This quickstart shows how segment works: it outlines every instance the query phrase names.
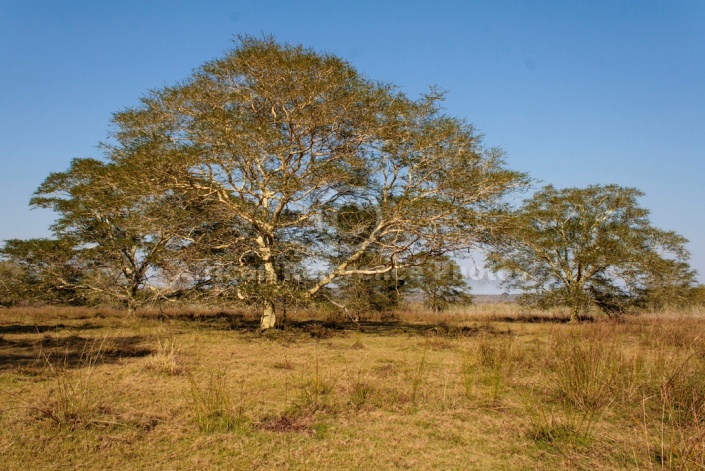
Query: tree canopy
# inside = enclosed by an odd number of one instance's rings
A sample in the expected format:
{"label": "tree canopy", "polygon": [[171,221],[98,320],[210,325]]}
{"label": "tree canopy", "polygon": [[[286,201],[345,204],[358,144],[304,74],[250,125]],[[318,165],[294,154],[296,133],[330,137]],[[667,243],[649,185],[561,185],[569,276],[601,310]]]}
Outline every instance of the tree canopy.
{"label": "tree canopy", "polygon": [[90,291],[103,298],[122,301],[131,313],[142,302],[153,296],[163,296],[174,291],[186,269],[179,256],[183,245],[193,241],[196,216],[193,207],[166,190],[149,184],[148,176],[129,160],[105,163],[94,159],[74,159],[67,171],[51,173],[40,186],[31,201],[33,206],[53,209],[59,216],[52,229],[58,239],[74,259],[81,262],[81,276],[73,285],[80,291]]}
{"label": "tree canopy", "polygon": [[[505,169],[500,150],[484,148],[473,128],[463,120],[445,115],[441,109],[442,95],[434,90],[414,101],[391,85],[375,82],[360,75],[351,65],[334,56],[264,38],[243,37],[224,57],[207,63],[181,84],[153,91],[143,98],[141,105],[115,114],[115,144],[108,149],[111,160],[118,165],[128,162],[149,177],[142,180],[147,192],[154,188],[187,201],[211,207],[210,222],[234,228],[229,238],[220,242],[242,270],[261,270],[263,283],[232,282],[241,298],[256,299],[264,308],[262,328],[273,326],[275,296],[292,285],[283,272],[292,263],[304,263],[308,275],[305,289],[298,282],[297,289],[303,297],[315,297],[321,289],[341,277],[385,274],[397,268],[422,264],[427,257],[463,250],[491,240],[506,210],[503,197],[526,182],[524,174]],[[349,245],[345,256],[331,257],[338,242],[335,213],[351,206],[365,207],[375,216]]]}
{"label": "tree canopy", "polygon": [[523,302],[540,306],[564,305],[572,307],[572,319],[576,320],[590,305],[596,305],[610,315],[619,313],[654,288],[655,280],[662,280],[662,288],[669,283],[684,283],[690,286],[694,281],[694,276],[687,264],[688,253],[684,246],[687,240],[674,232],[661,230],[652,226],[648,218],[649,212],[638,205],[637,198],[643,195],[639,190],[614,185],[594,185],[584,188],[557,189],[550,185],[537,192],[519,208],[507,242],[494,248],[488,258],[492,268],[509,273],[504,285],[524,292]]}

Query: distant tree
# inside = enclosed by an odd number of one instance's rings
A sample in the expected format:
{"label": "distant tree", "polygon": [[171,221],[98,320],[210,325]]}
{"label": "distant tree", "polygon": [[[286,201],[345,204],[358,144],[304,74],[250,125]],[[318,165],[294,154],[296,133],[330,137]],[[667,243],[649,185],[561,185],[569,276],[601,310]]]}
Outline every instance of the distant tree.
{"label": "distant tree", "polygon": [[648,271],[643,281],[643,285],[636,303],[640,307],[652,309],[662,309],[667,307],[676,308],[691,307],[702,303],[705,299],[700,297],[695,273],[685,261],[659,258],[650,260],[652,265],[648,267]]}
{"label": "distant tree", "polygon": [[692,301],[692,306],[696,306],[705,307],[705,285],[701,284],[695,286],[691,289],[689,299],[693,300]]}
{"label": "distant tree", "polygon": [[194,212],[173,193],[156,191],[149,176],[125,157],[120,163],[105,163],[92,159],[75,159],[67,171],[50,174],[36,192],[31,201],[32,206],[53,209],[59,216],[52,228],[62,249],[81,264],[81,276],[74,279],[61,279],[63,286],[98,294],[106,300],[123,302],[130,315],[142,303],[178,289],[180,280],[187,274],[184,263],[177,263],[179,251],[193,241],[192,234],[199,225],[192,220]]}
{"label": "distant tree", "polygon": [[[398,269],[395,272],[375,275],[365,275],[342,277],[336,281],[339,304],[346,312],[353,312],[356,320],[366,313],[390,311],[398,306],[406,280],[400,277]],[[339,207],[330,216],[332,220],[328,221],[333,233],[329,236],[333,239],[330,247],[334,249],[327,260],[331,265],[335,265],[349,258],[369,236],[376,226],[377,212],[373,205],[348,203]],[[360,259],[350,265],[351,269],[374,266],[383,267],[387,264],[378,247],[372,247]]]}
{"label": "distant tree", "polygon": [[16,305],[27,299],[25,292],[24,274],[22,269],[16,264],[10,261],[2,260],[0,263],[0,306],[8,307]]}
{"label": "distant tree", "polygon": [[[309,299],[316,297],[323,288],[343,278],[382,275],[404,267],[423,264],[429,256],[464,250],[493,238],[504,212],[503,197],[526,182],[525,175],[505,169],[500,151],[483,148],[471,125],[441,112],[442,95],[433,90],[418,100],[409,99],[392,86],[367,80],[345,61],[329,54],[320,54],[297,45],[279,44],[270,38],[258,39],[242,37],[234,50],[198,69],[189,79],[177,85],[148,93],[141,105],[115,114],[115,144],[110,150],[111,159],[119,166],[124,158],[151,179],[144,191],[171,193],[193,204],[213,206],[212,223],[237,227],[229,240],[219,242],[244,271],[256,271],[262,274],[259,284],[232,280],[238,296],[262,305],[262,330],[275,325],[275,307],[283,292]],[[369,207],[375,217],[345,254],[334,260],[329,255],[337,251],[331,215],[350,206]],[[306,284],[281,275],[292,264],[307,269]]]}
{"label": "distant tree", "polygon": [[366,314],[373,312],[382,312],[391,311],[397,308],[405,290],[405,280],[397,280],[390,276],[366,276],[362,277],[347,277],[340,280],[339,293],[339,300],[344,309],[353,313],[357,319],[362,318]]}
{"label": "distant tree", "polygon": [[0,281],[0,298],[5,305],[14,305],[22,302],[56,304],[85,304],[89,299],[83,287],[83,280],[88,270],[74,250],[73,244],[69,240],[35,239],[24,240],[12,239],[6,241],[0,249],[0,258],[2,258],[2,281]]}
{"label": "distant tree", "polygon": [[471,305],[473,298],[466,280],[463,276],[460,268],[454,260],[447,256],[438,256],[432,258],[429,262],[418,268],[413,270],[413,286],[424,294],[424,303],[430,309],[436,312],[444,311],[452,305]]}
{"label": "distant tree", "polygon": [[639,190],[614,185],[595,185],[584,188],[555,189],[552,185],[539,191],[518,210],[511,232],[513,241],[497,247],[488,255],[491,269],[509,272],[504,286],[524,291],[523,302],[543,306],[563,305],[572,308],[571,321],[577,321],[581,313],[594,304],[611,316],[621,313],[647,291],[660,286],[686,286],[692,284],[692,272],[687,265],[688,253],[684,246],[686,239],[676,233],[655,228],[650,223],[647,210],[638,205],[637,198],[643,195]]}

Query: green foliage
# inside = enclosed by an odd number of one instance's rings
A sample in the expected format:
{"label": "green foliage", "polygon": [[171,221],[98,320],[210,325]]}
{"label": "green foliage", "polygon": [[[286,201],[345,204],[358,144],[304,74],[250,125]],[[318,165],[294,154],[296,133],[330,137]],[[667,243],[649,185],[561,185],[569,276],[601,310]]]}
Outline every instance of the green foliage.
{"label": "green foliage", "polygon": [[0,250],[2,277],[0,284],[0,302],[4,305],[14,305],[22,303],[41,303],[82,305],[88,302],[88,294],[80,290],[87,268],[75,250],[70,240],[38,239],[21,240],[12,239],[6,241]]}
{"label": "green foliage", "polygon": [[468,285],[457,263],[447,255],[431,257],[424,265],[412,271],[413,287],[423,293],[425,305],[435,312],[439,312],[447,309],[452,305],[468,305],[472,303],[472,296]]}
{"label": "green foliage", "polygon": [[[406,278],[397,271],[391,273],[343,277],[337,281],[338,288],[337,293],[346,309],[354,313],[358,318],[369,312],[380,312],[389,311],[397,307],[406,289]],[[337,209],[332,217],[331,223],[333,234],[335,252],[331,255],[330,259],[333,264],[341,263],[348,259],[370,235],[376,223],[377,215],[375,208],[370,205],[359,205],[348,203]],[[349,265],[353,270],[372,266],[384,266],[385,262],[379,247],[372,247],[357,260]]]}
{"label": "green foliage", "polygon": [[19,305],[29,297],[26,291],[28,287],[24,270],[16,263],[12,261],[4,260],[0,262],[0,306],[6,307]]}
{"label": "green foliage", "polygon": [[368,276],[364,277],[351,277],[340,282],[340,292],[343,301],[346,308],[355,313],[358,317],[362,317],[365,313],[390,311],[398,307],[401,298],[404,291],[404,280],[400,280],[390,277],[379,277]]}
{"label": "green foliage", "polygon": [[666,259],[656,259],[651,261],[652,265],[649,269],[636,304],[643,308],[658,309],[671,308],[680,309],[689,307],[705,305],[705,290],[702,285],[696,285],[696,273],[685,261]]}
{"label": "green foliage", "polygon": [[[155,188],[149,186],[149,178],[137,168],[128,164],[105,163],[92,159],[74,159],[67,171],[51,173],[40,186],[31,201],[32,206],[52,209],[60,215],[52,228],[65,253],[78,260],[81,266],[81,279],[62,278],[64,289],[72,289],[102,301],[119,301],[132,310],[156,292],[148,290],[158,284],[161,288],[170,287],[169,271],[175,269],[166,253],[180,244],[180,224],[193,221],[187,218],[179,202],[173,195],[155,192]],[[50,271],[56,272],[59,268],[54,264]]]}
{"label": "green foliage", "polygon": [[560,190],[548,185],[525,202],[518,211],[514,223],[508,228],[513,241],[496,247],[489,255],[490,266],[495,270],[506,270],[509,276],[504,285],[524,291],[523,302],[544,307],[559,305],[569,306],[573,309],[572,319],[576,320],[590,305],[595,305],[611,316],[620,314],[646,293],[669,292],[676,287],[689,287],[693,280],[693,273],[687,265],[688,252],[684,247],[686,240],[674,232],[657,229],[650,224],[647,210],[638,206],[637,199],[643,194],[635,189],[610,185],[604,186],[595,185],[584,188],[572,188]]}

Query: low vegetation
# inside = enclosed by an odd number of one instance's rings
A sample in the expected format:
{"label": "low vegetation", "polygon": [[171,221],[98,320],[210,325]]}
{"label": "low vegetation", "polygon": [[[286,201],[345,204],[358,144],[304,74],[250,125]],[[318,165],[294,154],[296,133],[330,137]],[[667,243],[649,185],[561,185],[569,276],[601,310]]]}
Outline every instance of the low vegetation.
{"label": "low vegetation", "polygon": [[360,326],[327,313],[312,311],[289,312],[286,329],[259,333],[259,312],[194,310],[154,312],[140,311],[131,319],[119,311],[80,308],[0,309],[0,448],[3,469],[397,469],[702,469],[705,465],[705,319],[701,312],[653,313],[625,317],[617,323],[600,314],[581,324],[569,324],[570,310],[527,311],[511,304],[474,305],[441,313],[412,309],[361,321]]}

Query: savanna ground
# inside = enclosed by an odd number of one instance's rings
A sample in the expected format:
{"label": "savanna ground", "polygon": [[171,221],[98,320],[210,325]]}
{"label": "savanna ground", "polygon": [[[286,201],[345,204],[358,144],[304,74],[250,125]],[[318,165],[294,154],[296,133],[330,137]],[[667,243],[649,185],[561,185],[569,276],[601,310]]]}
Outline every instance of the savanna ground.
{"label": "savanna ground", "polygon": [[362,331],[320,312],[292,313],[286,329],[260,334],[254,313],[186,310],[179,312],[145,312],[130,320],[120,311],[59,308],[0,310],[0,469],[428,469],[705,469],[705,314],[700,312],[642,314],[617,323],[600,318],[575,326],[564,322],[565,313],[526,313],[511,305],[481,305],[441,315],[412,311],[364,322]]}

